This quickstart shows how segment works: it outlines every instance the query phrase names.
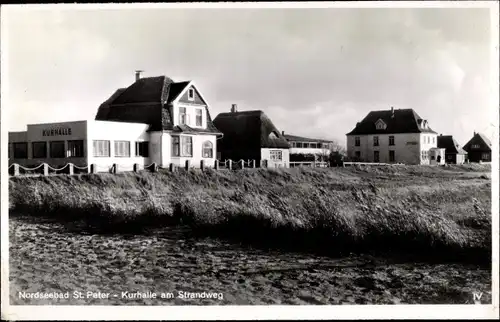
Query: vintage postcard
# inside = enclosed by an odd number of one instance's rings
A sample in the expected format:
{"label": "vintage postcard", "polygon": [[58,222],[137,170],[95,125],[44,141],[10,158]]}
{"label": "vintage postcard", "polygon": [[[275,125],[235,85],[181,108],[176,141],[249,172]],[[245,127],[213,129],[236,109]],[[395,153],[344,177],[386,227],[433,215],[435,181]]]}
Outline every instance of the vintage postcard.
{"label": "vintage postcard", "polygon": [[499,27],[498,2],[321,2],[11,5],[1,7],[1,120],[2,320],[177,319],[287,319],[498,318],[499,102]]}

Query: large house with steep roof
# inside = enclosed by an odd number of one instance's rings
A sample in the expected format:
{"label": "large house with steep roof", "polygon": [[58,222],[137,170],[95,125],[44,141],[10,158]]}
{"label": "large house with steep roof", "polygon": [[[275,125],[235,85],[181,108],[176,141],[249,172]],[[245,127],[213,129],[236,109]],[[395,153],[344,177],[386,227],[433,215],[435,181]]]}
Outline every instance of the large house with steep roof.
{"label": "large house with steep roof", "polygon": [[97,172],[108,171],[110,166],[125,170],[131,170],[134,165],[145,166],[154,163],[165,168],[171,164],[179,166],[189,165],[195,167],[201,166],[202,162],[207,166],[214,166],[217,153],[217,140],[222,134],[214,126],[210,115],[209,106],[199,89],[192,81],[175,82],[167,76],[148,77],[142,78],[137,73],[135,82],[126,88],[120,88],[104,102],[99,107],[94,120],[36,124],[29,124],[26,131],[9,133],[9,165],[14,163],[24,166],[35,166],[42,163],[46,163],[52,166],[63,166],[70,163],[80,167],[95,166]]}
{"label": "large house with steep roof", "polygon": [[412,109],[396,109],[392,108],[389,110],[371,111],[362,121],[357,123],[354,129],[350,132],[346,134],[347,138],[347,157],[351,160],[361,162],[390,163],[419,164],[444,164],[444,149],[437,148],[437,133],[431,129],[427,121],[421,117]]}
{"label": "large house with steep roof", "polygon": [[490,140],[483,134],[474,132],[473,137],[465,144],[463,148],[468,154],[468,160],[471,162],[492,162],[492,145]]}
{"label": "large house with steep roof", "polygon": [[229,113],[220,113],[214,120],[214,126],[223,133],[223,137],[219,140],[218,149],[221,160],[231,160],[237,162],[241,160],[255,160],[257,165],[267,164],[268,167],[289,167],[289,145],[287,141],[274,125],[264,112],[259,110],[243,111],[237,111],[237,107],[234,103]]}

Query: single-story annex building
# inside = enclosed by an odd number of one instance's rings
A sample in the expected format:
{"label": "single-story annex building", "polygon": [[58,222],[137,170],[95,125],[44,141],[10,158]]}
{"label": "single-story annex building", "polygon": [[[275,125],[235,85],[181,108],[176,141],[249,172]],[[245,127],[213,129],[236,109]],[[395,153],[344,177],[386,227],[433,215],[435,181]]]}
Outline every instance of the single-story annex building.
{"label": "single-story annex building", "polygon": [[445,148],[445,162],[451,164],[463,164],[465,161],[467,156],[467,152],[463,150],[454,138],[450,135],[439,135],[437,138],[437,144],[439,148]]}

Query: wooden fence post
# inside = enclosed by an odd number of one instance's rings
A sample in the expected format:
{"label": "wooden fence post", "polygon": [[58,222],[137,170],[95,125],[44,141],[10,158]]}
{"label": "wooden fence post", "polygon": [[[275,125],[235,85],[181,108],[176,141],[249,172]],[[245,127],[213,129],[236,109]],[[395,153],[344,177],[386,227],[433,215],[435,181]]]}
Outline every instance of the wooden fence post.
{"label": "wooden fence post", "polygon": [[175,165],[172,163],[170,163],[169,166],[169,171],[171,172],[175,172]]}
{"label": "wooden fence post", "polygon": [[68,171],[69,175],[73,175],[74,173],[74,165],[71,163],[69,163],[68,168],[69,168]]}
{"label": "wooden fence post", "polygon": [[90,164],[90,168],[89,169],[91,174],[95,174],[96,172],[96,165],[94,164]]}
{"label": "wooden fence post", "polygon": [[157,172],[158,170],[157,164],[155,163],[153,163],[152,166],[151,171],[153,172]]}
{"label": "wooden fence post", "polygon": [[190,164],[190,160],[186,160],[185,163],[185,170],[189,170]]}
{"label": "wooden fence post", "polygon": [[219,170],[219,160],[215,160],[214,164],[214,168],[215,170]]}
{"label": "wooden fence post", "polygon": [[243,160],[241,160],[241,169],[243,170],[245,167],[245,161]]}
{"label": "wooden fence post", "polygon": [[111,173],[114,174],[118,173],[117,172],[117,164],[115,164],[117,163],[113,164]]}
{"label": "wooden fence post", "polygon": [[231,170],[232,170],[232,160],[229,159],[228,162],[228,169]]}
{"label": "wooden fence post", "polygon": [[256,163],[255,159],[253,160],[252,161],[252,167],[255,168],[256,168]]}
{"label": "wooden fence post", "polygon": [[14,164],[13,171],[13,176],[19,176],[19,164]]}
{"label": "wooden fence post", "polygon": [[135,163],[134,162],[133,168],[133,170],[136,174],[139,170],[139,164]]}
{"label": "wooden fence post", "polygon": [[43,163],[43,174],[44,176],[48,176],[49,174],[49,170],[48,165],[47,163]]}
{"label": "wooden fence post", "polygon": [[200,169],[203,171],[205,168],[204,160],[201,160],[200,163]]}

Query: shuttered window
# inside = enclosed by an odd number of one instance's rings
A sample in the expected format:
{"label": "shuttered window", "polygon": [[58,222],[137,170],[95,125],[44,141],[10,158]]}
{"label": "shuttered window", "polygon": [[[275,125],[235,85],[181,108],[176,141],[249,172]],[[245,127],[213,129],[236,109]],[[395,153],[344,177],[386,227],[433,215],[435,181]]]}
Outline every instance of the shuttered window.
{"label": "shuttered window", "polygon": [[115,149],[114,153],[115,157],[130,157],[130,142],[128,141],[115,141],[114,144],[114,149]]}
{"label": "shuttered window", "polygon": [[108,140],[94,140],[93,143],[93,156],[96,157],[110,157],[110,141]]}

